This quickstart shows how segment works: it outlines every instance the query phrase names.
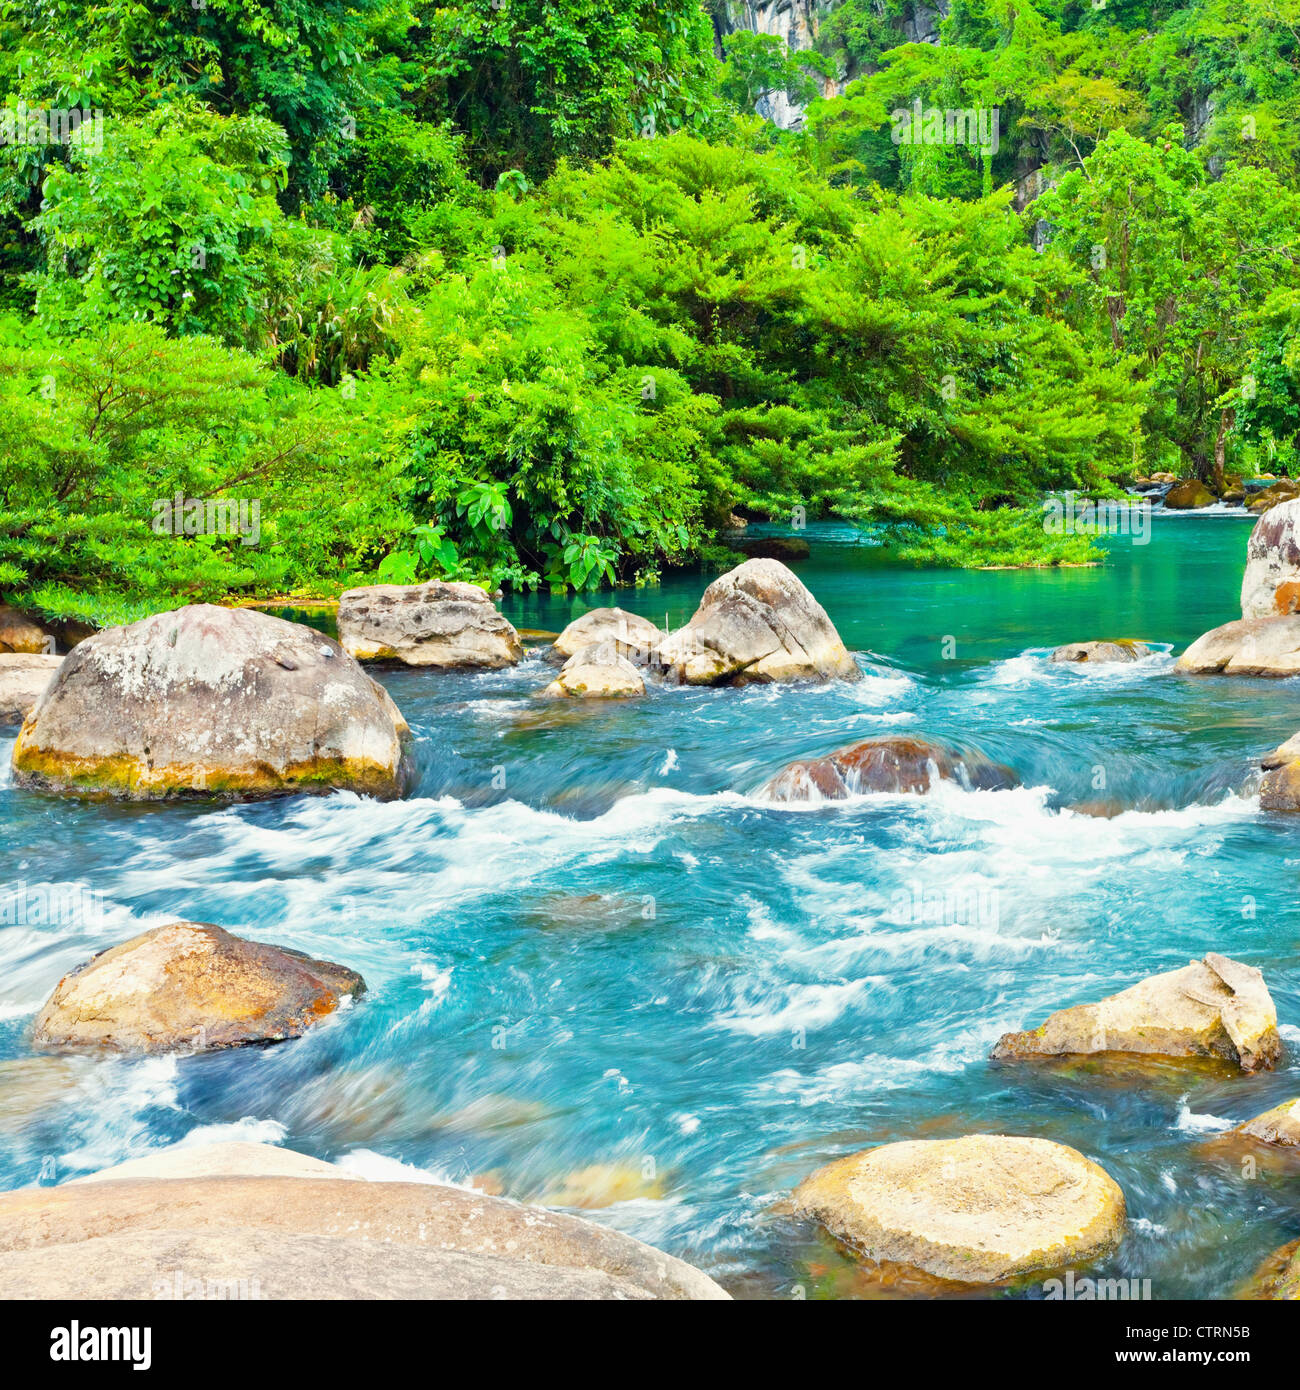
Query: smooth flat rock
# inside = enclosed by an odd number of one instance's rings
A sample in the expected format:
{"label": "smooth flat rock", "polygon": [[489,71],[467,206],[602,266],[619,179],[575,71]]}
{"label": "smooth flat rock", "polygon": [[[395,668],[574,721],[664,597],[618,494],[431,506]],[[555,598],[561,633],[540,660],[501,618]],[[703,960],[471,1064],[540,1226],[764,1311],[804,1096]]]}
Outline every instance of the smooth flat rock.
{"label": "smooth flat rock", "polygon": [[[316,1176],[113,1177],[111,1170],[94,1180],[0,1194],[0,1299],[56,1289],[61,1298],[140,1296],[122,1290],[145,1288],[162,1278],[258,1279],[262,1298],[344,1298],[368,1289],[367,1297],[461,1297],[725,1299],[729,1296],[704,1274],[672,1256],[584,1219],[457,1188],[414,1182],[373,1182]],[[249,1158],[215,1159],[206,1146],[189,1150],[195,1164],[248,1166]]]}
{"label": "smooth flat rock", "polygon": [[20,726],[50,683],[63,662],[63,657],[54,655],[6,652],[0,652],[0,726]]}
{"label": "smooth flat rock", "polygon": [[1192,674],[1217,674],[1251,676],[1288,676],[1300,673],[1300,614],[1235,620],[1203,634],[1180,657],[1177,664],[1178,670]]}
{"label": "smooth flat rock", "polygon": [[1178,970],[1153,976],[1096,1003],[1080,1005],[1054,1013],[1036,1029],[1004,1034],[991,1053],[997,1059],[1034,1059],[1054,1056],[1111,1053],[1149,1054],[1172,1057],[1219,1057],[1238,1064],[1244,1072],[1273,1067],[1281,1052],[1276,1009],[1259,970],[1213,953]]}
{"label": "smooth flat rock", "polygon": [[206,1144],[178,1144],[69,1181],[68,1185],[135,1179],[238,1176],[307,1177],[328,1180],[360,1180],[355,1175],[322,1160],[274,1145],[245,1141],[219,1141]]}
{"label": "smooth flat rock", "polygon": [[734,684],[838,679],[855,681],[861,674],[824,610],[798,578],[777,559],[752,559],[719,577],[706,590],[696,612],[686,626],[668,635],[658,646],[654,662],[672,679],[690,685]]}
{"label": "smooth flat rock", "polygon": [[195,605],[94,634],[74,648],[24,722],[13,751],[14,779],[23,786],[66,794],[144,799],[196,796],[239,799],[344,788],[388,799],[403,794],[410,774],[409,728],[387,693],[331,639],[311,629],[251,610]]}
{"label": "smooth flat rock", "polygon": [[106,1049],[142,1053],[215,1049],[296,1037],[339,1007],[342,997],[364,993],[364,980],[354,971],[283,948],[247,941],[210,924],[179,922],[152,930],[104,951],[62,979],[36,1018],[32,1040],[37,1047]]}
{"label": "smooth flat rock", "polygon": [[940,1278],[971,1283],[1000,1283],[1030,1271],[1055,1268],[1096,1258],[1112,1250],[1122,1238],[1126,1217],[1123,1191],[1103,1169],[1072,1148],[1041,1139],[978,1134],[950,1140],[900,1142],[865,1151],[829,1164],[801,1183],[793,1195],[794,1210],[815,1218],[831,1233],[870,1259],[913,1267]]}
{"label": "smooth flat rock", "polygon": [[888,736],[866,740],[819,759],[792,762],[761,787],[758,794],[780,803],[812,803],[837,800],[868,793],[927,793],[938,780],[950,781],[969,789],[1004,789],[1018,785],[1019,780],[1010,769],[993,762],[977,750],[959,751],[926,739]]}
{"label": "smooth flat rock", "polygon": [[516,629],[502,616],[484,590],[470,583],[434,581],[418,585],[377,585],[350,589],[340,596],[337,627],[344,650],[359,660],[396,660],[410,666],[446,669],[494,669],[518,664],[524,652]]}

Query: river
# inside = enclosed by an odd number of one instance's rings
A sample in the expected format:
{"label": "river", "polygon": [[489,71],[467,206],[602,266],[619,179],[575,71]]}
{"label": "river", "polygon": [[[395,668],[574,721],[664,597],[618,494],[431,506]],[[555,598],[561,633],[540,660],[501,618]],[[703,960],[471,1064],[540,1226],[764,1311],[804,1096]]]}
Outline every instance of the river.
{"label": "river", "polygon": [[[1178,677],[1169,654],[1238,611],[1247,524],[1238,518],[1157,518],[1147,546],[1116,537],[1103,567],[1041,572],[940,572],[901,567],[839,527],[811,527],[812,558],[796,567],[867,672],[855,686],[660,691],[637,703],[542,705],[531,697],[550,676],[538,649],[513,671],[477,674],[379,673],[418,736],[419,785],[407,801],[382,805],[345,794],[230,807],[77,805],[15,790],[7,769],[12,740],[0,741],[0,876],[15,923],[0,930],[0,1187],[62,1181],[184,1138],[263,1138],[373,1175],[481,1182],[510,1196],[567,1203],[700,1266],[740,1297],[864,1297],[935,1292],[875,1276],[780,1210],[782,1193],[828,1159],[880,1141],[984,1131],[1043,1136],[1076,1146],[1114,1174],[1128,1196],[1130,1234],[1100,1275],[1151,1280],[1154,1297],[1226,1297],[1269,1251],[1300,1234],[1295,1174],[1263,1167],[1252,1177],[1213,1149],[1215,1133],[1300,1093],[1299,821],[1261,815],[1252,788],[1256,757],[1300,729],[1297,683]],[[60,974],[111,943],[173,918],[200,920],[340,961],[364,973],[370,993],[304,1038],[280,1046],[147,1059],[32,1057],[26,1030]],[[1249,1078],[1212,1064],[991,1064],[998,1035],[1205,954],[1214,949],[1264,969],[1290,1051],[1277,1071]],[[1017,791],[866,798],[824,809],[777,809],[752,798],[754,788],[788,759],[887,732],[917,732],[973,745],[1020,773]],[[709,575],[681,575],[657,587],[575,599],[536,595],[502,604],[517,626],[555,630],[587,608],[611,601],[674,625],[688,618]],[[1044,651],[1059,642],[1115,636],[1150,640],[1159,652],[1132,667],[1051,667]],[[30,908],[52,884],[104,894],[103,911],[43,923]],[[1127,808],[1107,818],[1062,809],[1083,801]],[[1010,1296],[1043,1296],[1032,1279]]]}

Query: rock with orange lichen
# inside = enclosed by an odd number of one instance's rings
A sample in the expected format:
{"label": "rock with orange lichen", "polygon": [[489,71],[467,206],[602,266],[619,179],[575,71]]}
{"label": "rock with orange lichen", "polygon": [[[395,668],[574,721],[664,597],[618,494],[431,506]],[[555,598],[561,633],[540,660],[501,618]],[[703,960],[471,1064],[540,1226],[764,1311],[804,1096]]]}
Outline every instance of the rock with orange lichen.
{"label": "rock with orange lichen", "polygon": [[342,998],[360,996],[366,984],[355,971],[284,948],[247,941],[208,923],[177,922],[150,931],[104,951],[63,978],[37,1017],[32,1038],[36,1046],[146,1053],[215,1049],[294,1038],[339,1008]]}

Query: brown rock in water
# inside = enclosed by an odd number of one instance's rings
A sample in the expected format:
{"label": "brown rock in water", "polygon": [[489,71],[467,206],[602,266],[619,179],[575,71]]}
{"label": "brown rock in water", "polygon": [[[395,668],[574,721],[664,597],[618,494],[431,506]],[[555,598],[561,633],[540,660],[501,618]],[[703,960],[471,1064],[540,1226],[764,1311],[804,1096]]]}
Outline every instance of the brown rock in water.
{"label": "brown rock in water", "polygon": [[1041,1139],[977,1134],[953,1140],[909,1141],[884,1145],[833,1162],[801,1183],[792,1196],[795,1210],[818,1220],[830,1233],[872,1260],[913,1267],[936,1277],[970,1283],[1000,1283],[1029,1272],[1076,1264],[1109,1253],[1123,1237],[1126,1215],[1123,1191],[1105,1171],[1072,1148]]}
{"label": "brown rock in water", "polygon": [[649,661],[654,650],[665,634],[647,619],[617,607],[593,609],[570,623],[554,641],[553,654],[556,659],[566,661],[585,648],[613,642],[622,656],[635,665],[644,665]]}
{"label": "brown rock in water", "polygon": [[63,658],[57,655],[6,653],[0,653],[0,726],[17,726],[21,724],[50,683],[54,674],[62,664]]}
{"label": "brown rock in water", "polygon": [[1300,1241],[1294,1241],[1276,1251],[1266,1259],[1235,1296],[1247,1300],[1289,1301],[1300,1300]]}
{"label": "brown rock in water", "polygon": [[151,799],[191,795],[239,798],[345,789],[386,798],[402,795],[410,775],[409,728],[389,696],[331,639],[309,628],[249,610],[196,605],[98,633],[75,647],[24,722],[12,754],[18,785],[66,794]]}
{"label": "brown rock in water", "polygon": [[623,655],[615,641],[608,640],[591,646],[583,646],[566,661],[559,674],[541,693],[544,698],[627,698],[645,694],[644,682],[636,667]]}
{"label": "brown rock in water", "polygon": [[447,669],[491,669],[517,665],[524,653],[515,628],[501,615],[483,589],[468,583],[434,581],[419,585],[377,585],[346,590],[339,600],[338,625],[340,641],[347,652],[358,660],[397,660],[411,666]]}
{"label": "brown rock in water", "polygon": [[1150,655],[1150,648],[1144,644],[1127,639],[1071,643],[1059,646],[1051,653],[1050,661],[1061,663],[1130,663]]}
{"label": "brown rock in water", "polygon": [[1177,669],[1192,675],[1219,674],[1253,676],[1287,676],[1300,673],[1300,614],[1236,620],[1208,632],[1196,640],[1178,660]]}
{"label": "brown rock in water", "polygon": [[1112,1053],[1149,1054],[1170,1057],[1219,1057],[1237,1064],[1246,1072],[1272,1067],[1282,1052],[1275,1007],[1260,971],[1212,952],[1180,969],[1151,977],[1097,1003],[1080,1005],[1054,1013],[1036,1029],[1004,1034],[991,1053],[995,1059],[1038,1059],[1054,1056]]}
{"label": "brown rock in water", "polygon": [[1300,493],[1300,485],[1290,479],[1278,479],[1266,488],[1257,491],[1246,498],[1244,505],[1248,510],[1262,514],[1296,498]]}
{"label": "brown rock in water", "polygon": [[1300,1097],[1283,1103],[1237,1127],[1233,1133],[1251,1137],[1267,1143],[1288,1147],[1300,1147]]}
{"label": "brown rock in water", "polygon": [[1216,501],[1214,494],[1203,484],[1195,480],[1186,480],[1174,484],[1165,495],[1163,504],[1166,508],[1174,510],[1197,509],[1211,505]]}
{"label": "brown rock in water", "polygon": [[1291,812],[1300,810],[1300,732],[1261,759],[1261,767],[1264,773],[1259,790],[1261,810]]}
{"label": "brown rock in water", "polygon": [[0,653],[54,654],[54,641],[52,635],[33,618],[17,609],[6,605],[0,605]]}
{"label": "brown rock in water", "polygon": [[337,1009],[343,995],[357,996],[366,989],[360,974],[285,948],[245,941],[212,924],[177,922],[145,933],[104,951],[62,979],[36,1019],[32,1040],[37,1047],[92,1048],[144,1053],[216,1049],[292,1038]]}
{"label": "brown rock in water", "polygon": [[[0,1194],[0,1298],[127,1299],[202,1297],[335,1300],[372,1299],[728,1299],[728,1295],[706,1275],[668,1254],[578,1217],[447,1186],[414,1182],[373,1182],[321,1171],[314,1160],[266,1146],[239,1144],[187,1148],[144,1160],[156,1175],[109,1169],[98,1180]],[[267,1151],[259,1165],[254,1149]]]}
{"label": "brown rock in water", "polygon": [[797,537],[764,537],[742,540],[733,543],[735,549],[752,558],[770,558],[786,563],[794,563],[810,557],[810,546],[807,540]]}
{"label": "brown rock in water", "polygon": [[656,661],[671,678],[690,685],[835,679],[858,680],[861,674],[824,611],[804,585],[786,566],[773,559],[752,559],[725,574],[710,584],[689,624],[664,638],[657,649]]}
{"label": "brown rock in water", "polygon": [[951,781],[970,789],[987,790],[1005,789],[1019,785],[1015,773],[975,750],[961,752],[936,742],[912,737],[883,737],[869,739],[819,759],[790,763],[760,789],[759,794],[784,803],[837,800],[868,793],[926,793],[937,779]]}

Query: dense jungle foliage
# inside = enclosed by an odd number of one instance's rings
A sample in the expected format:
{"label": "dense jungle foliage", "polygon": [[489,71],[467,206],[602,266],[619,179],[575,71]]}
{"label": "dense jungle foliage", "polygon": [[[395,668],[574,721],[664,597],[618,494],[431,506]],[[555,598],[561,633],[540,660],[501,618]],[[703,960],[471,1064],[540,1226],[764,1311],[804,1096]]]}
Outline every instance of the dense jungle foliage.
{"label": "dense jungle foliage", "polygon": [[[1114,492],[1117,481],[1163,468],[1204,478],[1283,467],[1300,443],[1300,0],[952,2],[934,43],[906,43],[913,0],[853,0],[823,5],[816,49],[797,54],[765,35],[729,32],[722,5],[665,0],[0,0],[0,596],[59,618],[103,622],[222,595],[331,594],[352,583],[454,576],[499,587],[650,582],[668,565],[725,560],[729,519],[845,519],[907,558],[942,564],[1046,564],[1088,558],[1087,537],[1045,535],[1038,503],[1047,488]],[[231,535],[158,533],[156,503],[175,496],[259,501],[259,544]],[[898,111],[997,111],[997,142],[900,142]],[[785,132],[760,115],[778,93],[809,106],[802,130]],[[64,139],[39,139],[44,111],[102,111]]]}

